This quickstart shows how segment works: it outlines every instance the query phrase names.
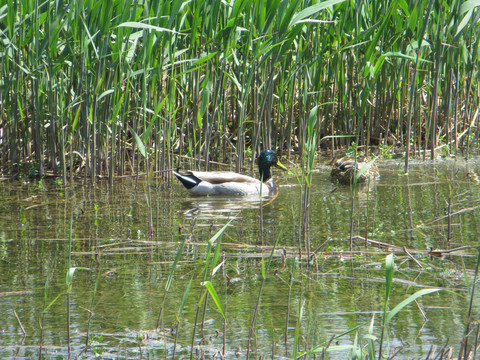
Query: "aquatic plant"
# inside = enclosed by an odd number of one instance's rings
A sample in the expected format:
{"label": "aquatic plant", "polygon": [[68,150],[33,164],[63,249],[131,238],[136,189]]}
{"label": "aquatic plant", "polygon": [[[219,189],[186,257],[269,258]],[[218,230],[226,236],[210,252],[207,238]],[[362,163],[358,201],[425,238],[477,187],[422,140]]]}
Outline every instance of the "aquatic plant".
{"label": "aquatic plant", "polygon": [[[379,337],[375,336],[373,333],[375,314],[372,315],[372,319],[369,325],[368,332],[362,339],[366,343],[365,348],[358,340],[358,330],[363,326],[361,325],[353,328],[341,334],[334,336],[329,342],[315,347],[304,353],[297,353],[295,358],[299,358],[318,353],[324,354],[328,351],[349,350],[351,351],[350,359],[375,359],[392,358],[389,356],[385,357],[383,353],[384,335],[386,328],[395,316],[396,316],[407,306],[418,299],[426,295],[441,291],[442,289],[436,288],[422,289],[409,296],[389,311],[389,299],[393,284],[394,264],[394,254],[389,254],[385,260],[385,299],[384,303],[381,329],[381,333]],[[331,345],[332,341],[352,333],[356,333],[355,340],[353,345]],[[376,344],[378,344],[378,351],[376,345]]]}
{"label": "aquatic plant", "polygon": [[[413,2],[368,0],[358,3],[336,0],[313,3],[309,1],[157,1],[131,2],[116,0],[107,3],[90,0],[72,2],[19,0],[12,3],[4,0],[0,2],[1,43],[0,52],[0,171],[13,174],[34,164],[36,176],[61,173],[65,187],[74,176],[82,176],[91,182],[101,175],[112,178],[130,173],[140,174],[152,165],[153,172],[165,178],[174,165],[186,158],[192,166],[208,170],[211,161],[232,162],[237,172],[245,165],[247,149],[251,149],[253,159],[262,148],[278,148],[290,156],[294,151],[303,154],[312,135],[322,140],[320,148],[332,149],[355,142],[360,145],[392,144],[406,152],[405,172],[410,154],[435,156],[442,141],[454,152],[479,145],[476,112],[478,105],[478,24],[476,3],[457,0],[436,4],[426,0]],[[306,137],[308,112],[318,105],[316,130]]]}

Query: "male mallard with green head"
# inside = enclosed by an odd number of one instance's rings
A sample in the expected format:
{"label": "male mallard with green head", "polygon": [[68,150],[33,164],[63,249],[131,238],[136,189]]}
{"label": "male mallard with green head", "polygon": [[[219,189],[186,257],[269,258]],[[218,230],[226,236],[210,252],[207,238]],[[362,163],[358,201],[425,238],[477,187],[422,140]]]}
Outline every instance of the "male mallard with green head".
{"label": "male mallard with green head", "polygon": [[[379,177],[379,173],[377,165],[374,163],[368,163],[372,160],[367,157],[363,156],[356,159],[349,157],[343,157],[335,161],[333,165],[331,173],[331,177],[333,181],[338,181],[338,183],[348,185],[352,183],[355,176],[358,172],[363,171],[364,172],[358,177],[357,183],[361,183],[370,180],[375,179]],[[363,167],[368,167],[365,171]]]}
{"label": "male mallard with green head", "polygon": [[180,181],[192,194],[199,195],[238,195],[242,196],[257,195],[267,196],[276,193],[276,188],[271,173],[271,167],[272,165],[287,171],[287,169],[278,159],[276,153],[272,150],[264,150],[259,156],[257,161],[260,174],[260,180],[233,172],[217,171],[208,172],[188,171],[183,175],[177,171],[173,171],[174,174]]}

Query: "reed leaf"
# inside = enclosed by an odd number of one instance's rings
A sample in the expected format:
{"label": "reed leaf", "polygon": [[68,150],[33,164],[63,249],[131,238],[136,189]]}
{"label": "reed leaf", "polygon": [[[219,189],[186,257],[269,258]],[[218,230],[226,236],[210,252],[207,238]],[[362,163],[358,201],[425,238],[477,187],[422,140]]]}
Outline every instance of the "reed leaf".
{"label": "reed leaf", "polygon": [[432,289],[423,289],[418,291],[411,295],[396,306],[390,311],[384,321],[385,326],[386,325],[391,321],[393,317],[399,313],[404,307],[413,302],[420,297],[433,293],[441,291],[443,289],[438,288],[434,288]]}
{"label": "reed leaf", "polygon": [[138,134],[131,128],[130,127],[130,132],[131,132],[134,138],[140,152],[143,157],[146,158],[147,155],[145,146],[142,140]]}
{"label": "reed leaf", "polygon": [[67,293],[70,293],[72,289],[73,277],[76,271],[79,270],[90,270],[89,268],[81,267],[73,267],[69,268],[66,274],[66,280],[67,288]]}
{"label": "reed leaf", "polygon": [[393,253],[387,256],[385,262],[385,299],[384,314],[384,318],[383,322],[385,325],[386,317],[386,313],[388,305],[388,302],[392,287],[393,282],[394,266],[394,257]]}
{"label": "reed leaf", "polygon": [[210,246],[214,246],[212,245],[223,236],[223,234],[232,221],[236,219],[236,217],[234,217],[223,226],[215,235],[210,238],[208,242]]}
{"label": "reed leaf", "polygon": [[180,322],[181,316],[187,300],[188,298],[189,292],[190,292],[193,281],[193,277],[192,277],[187,285],[183,294],[182,299],[180,303],[178,311],[176,315],[177,321]]}
{"label": "reed leaf", "polygon": [[377,157],[375,157],[363,165],[355,174],[353,182],[353,187],[355,187],[363,173],[369,169],[372,164],[378,159],[378,155]]}
{"label": "reed leaf", "polygon": [[175,258],[170,267],[169,275],[165,284],[165,291],[168,292],[171,285],[173,281],[174,274],[181,256],[182,255],[186,240],[184,240],[179,247],[176,254]]}
{"label": "reed leaf", "polygon": [[[213,285],[210,281],[205,281],[200,284],[203,286],[205,286],[212,299],[213,299],[219,311],[224,319],[226,320],[226,317],[224,312],[223,307],[216,291]],[[204,296],[202,296],[199,302],[199,307],[204,300]]]}
{"label": "reed leaf", "polygon": [[185,36],[185,34],[180,33],[174,30],[170,29],[143,23],[135,22],[125,22],[120,24],[116,27],[122,28],[121,27],[135,28],[137,29],[152,30],[158,32],[165,32]]}

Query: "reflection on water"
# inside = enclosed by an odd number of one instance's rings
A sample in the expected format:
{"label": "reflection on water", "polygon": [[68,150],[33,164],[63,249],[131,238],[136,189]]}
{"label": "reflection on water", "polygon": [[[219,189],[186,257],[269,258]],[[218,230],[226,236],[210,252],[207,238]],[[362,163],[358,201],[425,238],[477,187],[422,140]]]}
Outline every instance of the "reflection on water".
{"label": "reflection on water", "polygon": [[[152,189],[153,199],[148,206],[146,184],[140,180],[119,180],[111,187],[104,181],[93,187],[78,184],[66,190],[52,182],[1,182],[0,187],[0,312],[4,315],[1,323],[0,352],[3,356],[38,357],[40,350],[47,358],[64,358],[67,353],[67,312],[70,316],[71,356],[114,358],[149,356],[156,359],[166,352],[188,355],[200,296],[208,240],[231,219],[235,218],[224,234],[218,262],[223,266],[208,270],[227,316],[225,339],[227,358],[245,355],[253,310],[261,291],[254,343],[256,356],[271,356],[273,348],[277,356],[291,357],[296,327],[300,327],[302,349],[312,348],[362,323],[368,324],[376,313],[374,332],[378,335],[384,296],[384,248],[366,247],[364,242],[355,243],[355,256],[348,252],[350,234],[411,250],[416,262],[404,252],[395,253],[396,271],[390,309],[414,291],[424,287],[440,287],[457,291],[459,296],[443,292],[420,299],[419,304],[426,316],[427,322],[417,307],[409,306],[398,315],[388,331],[390,349],[405,346],[398,358],[425,357],[432,345],[440,347],[448,341],[458,351],[465,323],[468,300],[463,270],[474,268],[476,257],[447,254],[442,258],[434,258],[413,250],[448,249],[477,245],[479,232],[478,218],[480,166],[475,158],[467,163],[453,160],[412,164],[408,177],[402,173],[403,165],[393,161],[379,163],[381,178],[374,184],[359,186],[353,199],[350,187],[336,187],[330,180],[327,166],[320,166],[312,182],[308,230],[309,252],[320,249],[314,262],[308,267],[294,259],[305,251],[301,213],[301,189],[295,177],[279,179],[280,193],[269,205],[255,199],[210,197],[193,197],[176,183],[171,189],[160,183]],[[195,336],[196,354],[213,355],[223,347],[224,324],[214,302],[210,300]],[[68,239],[70,220],[72,224],[72,266],[84,268],[75,272],[68,310],[66,294],[67,289]],[[167,293],[166,284],[180,244],[186,239],[185,244]],[[277,248],[262,289],[262,271],[276,242]],[[182,312],[178,314],[187,286],[192,278],[192,286]],[[338,344],[353,344],[355,334],[339,338]],[[368,333],[368,325],[360,328],[359,339]],[[475,255],[476,250],[465,248],[463,254]],[[153,220],[153,237],[149,227],[149,213]],[[82,354],[88,336],[90,347]],[[159,331],[155,331],[161,310]]]}
{"label": "reflection on water", "polygon": [[258,209],[261,205],[265,206],[269,204],[269,202],[274,200],[274,198],[270,199],[266,198],[261,202],[257,196],[245,197],[212,196],[205,197],[205,196],[190,197],[184,198],[180,205],[180,209],[185,216],[197,217],[202,220],[213,219],[231,219],[232,217],[241,215],[242,211],[246,209]]}

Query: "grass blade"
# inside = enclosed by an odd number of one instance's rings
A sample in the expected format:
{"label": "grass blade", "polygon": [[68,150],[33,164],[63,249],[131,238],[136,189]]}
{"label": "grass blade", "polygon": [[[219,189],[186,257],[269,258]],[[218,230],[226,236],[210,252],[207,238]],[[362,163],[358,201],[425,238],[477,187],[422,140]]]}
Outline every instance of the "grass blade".
{"label": "grass blade", "polygon": [[[225,320],[226,320],[226,317],[224,312],[223,307],[216,291],[213,285],[210,281],[204,281],[206,282],[202,282],[201,285],[206,287],[211,297],[214,301],[217,307],[217,308],[222,315]],[[202,297],[201,302],[203,299]]]}
{"label": "grass blade", "polygon": [[386,325],[391,321],[393,317],[399,313],[403,308],[420,297],[443,290],[444,289],[437,288],[433,288],[435,289],[422,289],[411,295],[400,303],[393,309],[392,309],[388,315],[385,319],[384,324]]}

